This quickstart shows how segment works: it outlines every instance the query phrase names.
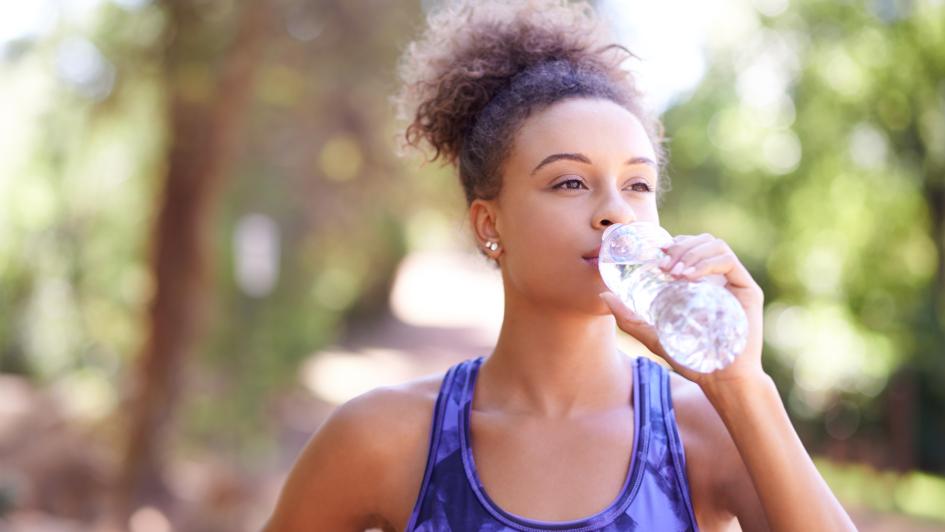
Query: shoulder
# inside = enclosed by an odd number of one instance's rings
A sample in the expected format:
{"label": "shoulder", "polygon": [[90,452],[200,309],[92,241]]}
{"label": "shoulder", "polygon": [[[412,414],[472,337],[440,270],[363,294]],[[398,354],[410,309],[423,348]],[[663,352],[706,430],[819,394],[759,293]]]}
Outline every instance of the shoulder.
{"label": "shoulder", "polygon": [[674,372],[670,371],[671,394],[677,425],[688,455],[693,454],[697,459],[705,455],[710,456],[722,453],[728,457],[733,450],[737,455],[737,451],[725,425],[712,404],[698,385]]}
{"label": "shoulder", "polygon": [[728,430],[715,408],[698,385],[670,370],[671,393],[678,430],[685,449],[687,472],[695,512],[700,523],[713,524],[702,528],[722,528],[733,523],[736,516],[745,524],[758,522],[761,507],[746,467]]}
{"label": "shoulder", "polygon": [[[408,513],[412,508],[413,499],[419,491],[425,467],[436,399],[446,372],[419,378],[395,385],[378,387],[347,402],[337,409],[335,423],[344,426],[345,437],[342,447],[363,458],[365,464],[371,464],[364,470],[375,473],[369,477],[376,495],[376,507],[385,516],[399,513],[406,503]],[[405,499],[401,498],[405,494],[410,496]]]}
{"label": "shoulder", "polygon": [[718,462],[719,458],[730,458],[733,450],[737,456],[737,451],[722,420],[711,403],[698,385],[675,372],[664,363],[651,360],[638,361],[659,367],[659,372],[666,372],[669,377],[669,393],[678,432],[684,448],[690,490],[694,496],[702,495],[703,509],[718,507],[719,502],[716,496],[720,484],[723,480],[718,468],[710,465]]}
{"label": "shoulder", "polygon": [[[338,406],[315,432],[299,456],[288,477],[271,523],[298,523],[329,522],[326,512],[342,513],[329,519],[340,528],[368,528],[396,523],[400,528],[405,524],[422,481],[434,406],[445,373],[440,373],[389,386],[375,388]],[[300,502],[324,500],[323,508],[317,509]],[[279,526],[279,531],[295,528]]]}
{"label": "shoulder", "polygon": [[366,459],[383,460],[401,455],[401,451],[417,437],[420,430],[431,423],[435,402],[444,374],[436,374],[394,385],[378,387],[353,398],[337,407],[318,429],[309,444],[321,437],[336,446],[342,446],[350,452]]}
{"label": "shoulder", "polygon": [[688,424],[703,431],[723,430],[727,435],[727,430],[722,422],[715,409],[702,390],[698,385],[671,370],[667,370],[670,376],[670,385],[673,404],[676,411],[677,422]]}
{"label": "shoulder", "polygon": [[358,396],[339,406],[326,422],[343,426],[354,436],[383,435],[383,443],[378,443],[378,437],[363,441],[363,445],[379,447],[373,451],[381,453],[394,450],[401,437],[407,437],[416,433],[417,426],[431,424],[434,405],[445,373],[439,373],[394,385],[379,387]]}

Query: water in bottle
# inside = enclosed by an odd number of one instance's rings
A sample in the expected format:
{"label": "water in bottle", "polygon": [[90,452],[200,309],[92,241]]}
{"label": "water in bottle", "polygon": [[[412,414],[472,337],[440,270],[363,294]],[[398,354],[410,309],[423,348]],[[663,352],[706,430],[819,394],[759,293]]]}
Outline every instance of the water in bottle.
{"label": "water in bottle", "polygon": [[707,373],[727,366],[745,348],[748,328],[747,317],[738,300],[725,287],[704,279],[695,280],[677,279],[660,269],[658,264],[666,255],[660,248],[673,242],[673,237],[655,222],[636,222],[631,224],[616,224],[609,226],[603,235],[598,261],[599,271],[606,285],[632,310],[642,319],[655,327],[661,344],[669,356],[681,364],[696,371]]}

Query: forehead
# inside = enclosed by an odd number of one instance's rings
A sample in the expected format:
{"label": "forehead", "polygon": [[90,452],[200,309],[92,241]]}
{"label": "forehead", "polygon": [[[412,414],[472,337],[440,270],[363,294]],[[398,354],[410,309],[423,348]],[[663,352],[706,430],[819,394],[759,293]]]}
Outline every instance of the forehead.
{"label": "forehead", "polygon": [[517,132],[509,162],[513,164],[534,165],[549,154],[561,152],[583,153],[596,163],[601,159],[619,158],[621,162],[631,157],[646,157],[655,160],[654,148],[644,128],[638,118],[625,108],[614,102],[604,99],[575,98],[558,102],[528,117]]}

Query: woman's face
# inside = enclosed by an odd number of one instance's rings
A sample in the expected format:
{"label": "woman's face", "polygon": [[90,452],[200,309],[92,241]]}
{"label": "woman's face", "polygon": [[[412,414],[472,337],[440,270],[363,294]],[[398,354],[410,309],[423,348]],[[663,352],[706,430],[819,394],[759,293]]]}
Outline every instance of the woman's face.
{"label": "woman's face", "polygon": [[493,206],[495,229],[503,249],[499,262],[507,281],[515,292],[539,304],[591,314],[610,313],[597,295],[606,289],[597,270],[596,258],[604,229],[611,224],[639,221],[659,222],[655,194],[659,174],[653,146],[640,121],[622,106],[605,99],[576,98],[559,102],[528,117],[514,138],[512,149],[502,168],[502,191]]}

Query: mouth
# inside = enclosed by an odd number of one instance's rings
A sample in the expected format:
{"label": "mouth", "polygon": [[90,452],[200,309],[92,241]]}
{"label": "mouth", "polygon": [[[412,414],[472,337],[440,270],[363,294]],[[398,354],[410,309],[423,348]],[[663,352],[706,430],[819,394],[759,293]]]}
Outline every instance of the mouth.
{"label": "mouth", "polygon": [[593,260],[596,264],[599,254],[600,250],[600,245],[598,247],[585,254],[582,258],[587,261]]}
{"label": "mouth", "polygon": [[583,260],[587,263],[594,266],[597,266],[598,262],[598,257],[596,256],[592,256],[594,257],[583,257]]}

